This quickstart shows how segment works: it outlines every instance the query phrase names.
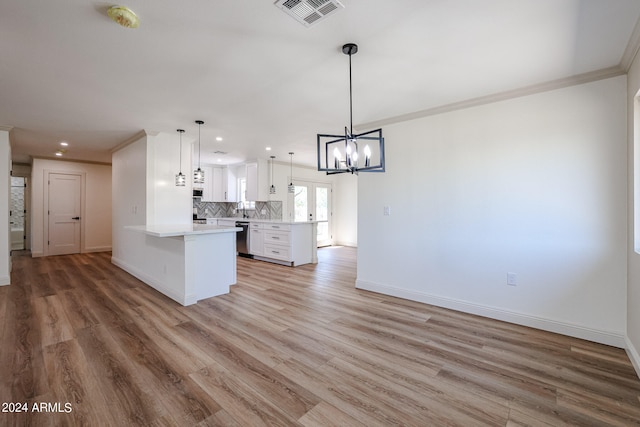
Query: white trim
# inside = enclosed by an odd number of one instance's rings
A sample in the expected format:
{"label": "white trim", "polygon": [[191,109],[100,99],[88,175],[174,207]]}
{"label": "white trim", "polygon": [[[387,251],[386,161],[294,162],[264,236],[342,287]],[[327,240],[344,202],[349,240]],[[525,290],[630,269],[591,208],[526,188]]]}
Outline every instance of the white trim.
{"label": "white trim", "polygon": [[630,38],[624,52],[620,62],[620,68],[627,73],[631,67],[635,59],[640,48],[640,18],[636,23]]}
{"label": "white trim", "polygon": [[598,330],[580,325],[514,312],[502,309],[424,293],[356,279],[356,288],[428,304],[503,321],[587,340],[620,348],[625,348],[625,335],[611,331]]}
{"label": "white trim", "polygon": [[82,253],[104,252],[108,251],[112,251],[112,246],[110,245],[108,246],[100,246],[88,247],[84,249]]}
{"label": "white trim", "polygon": [[640,355],[638,351],[628,337],[625,337],[626,345],[625,349],[630,360],[639,378],[640,378]]}
{"label": "white trim", "polygon": [[12,284],[10,282],[10,276],[3,276],[1,277],[0,278],[0,286],[4,286]]}
{"label": "white trim", "polygon": [[639,378],[640,378],[640,355],[635,347],[628,337],[625,337],[626,345],[625,349],[628,356]]}
{"label": "white trim", "polygon": [[608,68],[594,71],[573,76],[528,86],[521,88],[492,94],[439,106],[375,121],[355,125],[356,130],[373,129],[393,124],[421,118],[498,102],[549,91],[619,76],[627,73],[619,66],[615,66]]}
{"label": "white trim", "polygon": [[110,261],[115,265],[142,281],[159,292],[169,297],[175,301],[185,306],[197,303],[197,297],[193,294],[183,296],[176,293],[171,289],[167,288],[160,282],[133,266],[113,256]]}

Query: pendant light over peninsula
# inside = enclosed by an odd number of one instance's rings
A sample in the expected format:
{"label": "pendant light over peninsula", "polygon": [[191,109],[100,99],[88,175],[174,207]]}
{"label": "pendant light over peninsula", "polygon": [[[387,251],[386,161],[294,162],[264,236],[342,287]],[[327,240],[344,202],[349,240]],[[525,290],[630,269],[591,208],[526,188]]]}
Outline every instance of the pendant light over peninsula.
{"label": "pendant light over peninsula", "polygon": [[201,134],[200,132],[201,126],[205,122],[201,120],[197,120],[194,122],[198,124],[198,168],[194,171],[193,182],[195,184],[204,184],[204,172],[201,168],[200,162],[201,144]]}

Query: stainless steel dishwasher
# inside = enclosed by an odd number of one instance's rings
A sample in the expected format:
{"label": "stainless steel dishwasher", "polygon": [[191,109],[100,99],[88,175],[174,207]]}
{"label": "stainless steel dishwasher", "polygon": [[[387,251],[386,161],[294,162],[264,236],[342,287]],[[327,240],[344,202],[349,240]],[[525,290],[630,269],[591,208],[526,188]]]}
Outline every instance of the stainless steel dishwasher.
{"label": "stainless steel dishwasher", "polygon": [[248,257],[252,257],[249,252],[250,244],[249,222],[245,221],[236,221],[235,226],[243,229],[236,233],[236,248],[239,256]]}

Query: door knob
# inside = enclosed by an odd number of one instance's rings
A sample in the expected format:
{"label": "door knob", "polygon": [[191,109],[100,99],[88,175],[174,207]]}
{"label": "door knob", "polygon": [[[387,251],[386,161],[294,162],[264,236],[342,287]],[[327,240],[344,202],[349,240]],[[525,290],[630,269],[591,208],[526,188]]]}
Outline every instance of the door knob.
{"label": "door knob", "polygon": [[78,217],[74,217],[71,219],[75,220],[79,220],[80,219],[79,215]]}

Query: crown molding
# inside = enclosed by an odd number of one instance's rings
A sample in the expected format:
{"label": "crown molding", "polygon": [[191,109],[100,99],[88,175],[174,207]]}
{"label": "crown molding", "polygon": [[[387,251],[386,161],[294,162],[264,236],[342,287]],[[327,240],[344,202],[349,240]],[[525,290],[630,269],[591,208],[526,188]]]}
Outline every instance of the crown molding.
{"label": "crown molding", "polygon": [[6,126],[0,125],[0,131],[5,131],[9,132],[14,128],[11,126]]}
{"label": "crown molding", "polygon": [[111,149],[112,154],[141,139],[147,136],[154,136],[152,132],[147,131],[143,129],[138,132],[118,145]]}
{"label": "crown molding", "polygon": [[620,66],[618,66],[608,68],[550,81],[504,92],[497,93],[462,101],[426,109],[391,117],[384,119],[358,124],[355,128],[359,130],[379,128],[383,126],[450,112],[493,103],[535,94],[591,82],[619,76],[627,74]]}
{"label": "crown molding", "polygon": [[69,159],[57,157],[41,156],[32,156],[32,160],[47,160],[59,162],[67,162],[87,164],[102,165],[107,166],[111,166],[111,163],[105,162],[85,160],[75,159]]}
{"label": "crown molding", "polygon": [[628,72],[632,65],[640,49],[640,18],[636,23],[636,24],[630,38],[622,57],[620,64],[620,68],[626,72]]}

